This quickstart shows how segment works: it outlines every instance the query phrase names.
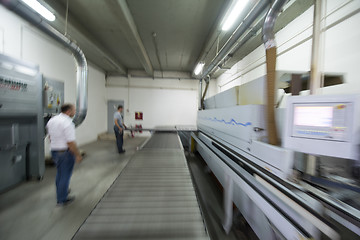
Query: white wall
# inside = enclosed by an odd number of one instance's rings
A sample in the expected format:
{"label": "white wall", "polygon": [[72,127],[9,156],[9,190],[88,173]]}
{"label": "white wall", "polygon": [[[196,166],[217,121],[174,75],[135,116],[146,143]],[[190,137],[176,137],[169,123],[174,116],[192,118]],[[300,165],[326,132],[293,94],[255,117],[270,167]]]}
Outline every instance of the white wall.
{"label": "white wall", "polygon": [[[344,74],[345,80],[345,84],[324,88],[318,93],[323,94],[333,94],[360,93],[359,69],[360,55],[360,30],[359,26],[360,20],[360,12],[342,21],[336,25],[328,29],[323,35],[323,40],[321,44],[323,49],[321,53],[322,59],[320,66],[321,71],[327,73],[339,73]],[[276,40],[278,47],[278,56],[276,69],[280,71],[310,71],[312,26],[313,16],[313,6],[307,10],[307,11],[297,18],[276,34]],[[265,57],[265,48],[261,45],[223,74],[217,80],[217,92],[226,90],[234,86],[243,84],[266,74]],[[323,6],[326,6],[326,15],[325,26],[329,26],[352,12],[358,11],[360,7],[360,0],[350,1],[324,0]]]}
{"label": "white wall", "polygon": [[[64,82],[65,88],[65,101],[75,103],[76,99],[75,86],[76,88],[76,73],[75,64],[72,55],[56,42],[45,35],[17,16],[0,5],[0,53],[7,55],[33,63],[38,64],[44,76]],[[103,72],[90,65],[89,68],[89,92],[88,113],[86,118],[82,125],[76,131],[78,144],[81,145],[96,140],[98,134],[106,131],[106,101],[105,76]]]}
{"label": "white wall", "polygon": [[[141,78],[109,77],[107,80],[107,96],[108,100],[124,100],[124,118],[125,124],[130,125],[140,124],[146,128],[152,128],[156,126],[196,125],[196,121],[198,104],[198,81],[194,80],[161,79]],[[143,121],[135,121],[135,112],[143,112]]]}

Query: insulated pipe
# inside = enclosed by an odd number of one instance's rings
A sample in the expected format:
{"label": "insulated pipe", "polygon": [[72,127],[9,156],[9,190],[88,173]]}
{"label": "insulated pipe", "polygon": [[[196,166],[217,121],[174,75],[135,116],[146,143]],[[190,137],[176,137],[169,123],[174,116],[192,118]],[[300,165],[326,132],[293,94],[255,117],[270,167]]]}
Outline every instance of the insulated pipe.
{"label": "insulated pipe", "polygon": [[319,69],[320,49],[320,44],[321,22],[321,16],[322,4],[322,0],[315,0],[314,3],[313,29],[312,49],[311,56],[311,61],[310,82],[310,94],[316,94],[316,92],[321,86],[321,74]]}
{"label": "insulated pipe", "polygon": [[201,101],[201,105],[202,109],[205,109],[204,102],[206,94],[207,93],[210,81],[210,76],[207,76],[209,77],[205,80],[206,84],[204,92],[202,95]]}
{"label": "insulated pipe", "polygon": [[274,30],[275,22],[280,11],[283,6],[287,1],[288,0],[276,0],[272,5],[267,14],[266,15],[263,26],[262,33],[263,43],[265,44],[265,48],[268,49],[272,47],[276,47]]}
{"label": "insulated pipe", "polygon": [[198,99],[199,97],[198,106],[199,104],[198,109],[198,110],[202,110],[202,85],[203,79],[200,79],[199,82],[199,94]]}
{"label": "insulated pipe", "polygon": [[84,54],[78,45],[55,29],[44,20],[36,13],[34,12],[17,0],[0,0],[0,3],[10,10],[14,12],[18,15],[25,19],[47,35],[56,40],[68,49],[72,53],[75,60],[76,65],[77,69],[76,78],[77,83],[76,86],[77,91],[76,100],[76,113],[73,120],[75,126],[79,126],[85,118],[87,113],[88,89],[88,68],[86,59]]}
{"label": "insulated pipe", "polygon": [[267,78],[267,103],[266,105],[267,121],[268,142],[273,145],[278,145],[278,139],[275,118],[275,98],[276,66],[276,46],[274,30],[275,22],[278,15],[286,0],[276,0],[272,5],[267,14],[264,21],[263,30],[263,42],[265,46],[266,50],[266,56]]}
{"label": "insulated pipe", "polygon": [[[317,94],[322,84],[321,77],[321,73],[319,69],[320,59],[320,55],[321,23],[322,4],[322,0],[314,0],[313,26],[312,45],[311,59],[310,80],[310,95]],[[317,157],[312,155],[308,155],[306,163],[306,173],[312,175],[316,175],[316,171]]]}
{"label": "insulated pipe", "polygon": [[244,20],[240,26],[232,36],[220,50],[219,52],[207,67],[203,71],[202,75],[198,78],[203,79],[213,71],[224,59],[229,53],[233,47],[234,45],[238,40],[248,29],[251,25],[269,5],[271,1],[269,0],[260,0],[259,2],[254,8],[248,16]]}

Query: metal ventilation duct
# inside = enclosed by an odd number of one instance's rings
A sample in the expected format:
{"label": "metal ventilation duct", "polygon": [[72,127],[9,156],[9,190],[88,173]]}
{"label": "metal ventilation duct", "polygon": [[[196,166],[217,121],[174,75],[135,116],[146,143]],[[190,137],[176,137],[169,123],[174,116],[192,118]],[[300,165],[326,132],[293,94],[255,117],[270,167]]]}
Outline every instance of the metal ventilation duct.
{"label": "metal ventilation duct", "polygon": [[76,79],[77,79],[76,109],[76,113],[73,121],[75,124],[75,126],[79,126],[83,122],[85,118],[87,113],[88,91],[88,68],[86,59],[84,54],[80,48],[71,40],[59,32],[51,26],[36,13],[31,10],[26,6],[22,4],[19,0],[0,0],[0,3],[10,10],[17,14],[28,21],[32,24],[37,28],[45,33],[60,43],[64,46],[73,54],[75,61],[77,69]]}
{"label": "metal ventilation duct", "polygon": [[262,0],[257,3],[257,4],[247,17],[244,20],[236,31],[232,36],[226,43],[215,57],[207,67],[203,70],[203,74],[198,78],[203,79],[215,69],[223,60],[229,53],[234,46],[234,45],[238,40],[248,29],[251,25],[260,15],[270,4],[272,2],[269,0]]}
{"label": "metal ventilation duct", "polygon": [[271,7],[268,12],[265,18],[262,31],[263,35],[263,43],[265,44],[265,48],[267,49],[273,46],[276,46],[275,41],[275,34],[274,32],[275,22],[280,11],[287,0],[276,0]]}

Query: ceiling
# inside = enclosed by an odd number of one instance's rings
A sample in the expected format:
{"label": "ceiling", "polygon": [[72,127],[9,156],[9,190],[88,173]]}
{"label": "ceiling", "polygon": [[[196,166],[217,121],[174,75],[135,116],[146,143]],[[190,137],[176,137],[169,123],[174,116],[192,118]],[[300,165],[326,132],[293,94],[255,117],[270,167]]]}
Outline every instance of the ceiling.
{"label": "ceiling", "polygon": [[[125,1],[116,0],[68,0],[68,26],[67,33],[71,38],[76,40],[85,53],[89,60],[108,72],[113,73],[126,74],[134,70],[145,70],[150,76],[152,71],[146,71],[146,65],[150,65],[154,71],[171,71],[191,73],[213,26],[229,0],[132,0]],[[46,2],[55,12],[57,19],[53,24],[60,32],[65,32],[65,19],[67,0],[47,0]],[[135,24],[135,35],[131,28],[131,21]],[[102,49],[98,51],[92,47],[92,44]],[[122,70],[115,66],[121,66]]]}
{"label": "ceiling", "polygon": [[[217,53],[232,35],[236,28],[260,0],[250,0],[232,29],[225,33],[220,30],[223,17],[234,0],[43,0],[55,14],[57,18],[51,25],[77,42],[84,52],[88,60],[105,71],[107,74],[148,76],[152,77],[159,76],[192,78],[192,73],[198,61],[205,61],[208,66]],[[231,58],[225,61],[222,68],[216,69],[212,75],[216,77],[233,65],[256,47],[261,44],[261,29],[264,12],[249,30],[249,38],[230,54]],[[276,26],[280,29],[311,6],[313,0],[288,1],[288,6],[280,16]],[[67,21],[65,16],[68,8],[68,12]]]}

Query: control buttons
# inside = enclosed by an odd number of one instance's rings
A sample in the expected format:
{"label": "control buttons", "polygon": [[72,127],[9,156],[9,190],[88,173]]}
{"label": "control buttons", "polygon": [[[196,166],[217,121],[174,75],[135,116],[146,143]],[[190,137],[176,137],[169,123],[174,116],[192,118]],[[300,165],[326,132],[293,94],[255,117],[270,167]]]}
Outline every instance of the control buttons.
{"label": "control buttons", "polygon": [[299,134],[306,135],[321,136],[326,136],[330,134],[330,132],[326,131],[320,131],[316,130],[318,131],[310,130],[298,130],[297,133]]}

